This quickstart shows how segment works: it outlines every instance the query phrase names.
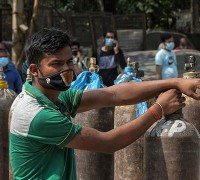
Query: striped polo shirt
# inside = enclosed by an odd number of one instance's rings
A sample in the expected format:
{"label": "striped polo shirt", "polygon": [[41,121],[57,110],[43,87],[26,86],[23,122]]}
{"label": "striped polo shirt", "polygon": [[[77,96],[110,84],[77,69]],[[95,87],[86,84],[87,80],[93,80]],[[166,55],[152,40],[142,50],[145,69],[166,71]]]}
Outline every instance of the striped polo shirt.
{"label": "striped polo shirt", "polygon": [[81,100],[82,95],[82,91],[71,89],[60,93],[58,102],[55,104],[37,89],[32,86],[32,81],[25,82],[24,90],[18,96],[13,103],[10,111],[11,113],[10,138],[10,159],[13,173],[15,179],[26,180],[28,179],[51,180],[63,179],[76,180],[76,169],[74,151],[75,150],[65,147],[81,129],[80,125],[72,123],[70,117],[74,117]]}

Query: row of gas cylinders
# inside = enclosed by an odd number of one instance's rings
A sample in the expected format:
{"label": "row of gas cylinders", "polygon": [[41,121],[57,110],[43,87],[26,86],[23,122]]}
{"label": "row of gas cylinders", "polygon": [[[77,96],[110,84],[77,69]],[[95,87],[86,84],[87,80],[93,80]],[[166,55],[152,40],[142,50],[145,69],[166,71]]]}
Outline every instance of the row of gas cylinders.
{"label": "row of gas cylinders", "polygon": [[[75,150],[76,159],[77,175],[78,180],[131,180],[149,180],[156,179],[163,180],[167,179],[174,180],[180,179],[195,180],[200,179],[199,171],[200,167],[200,138],[200,122],[197,120],[200,115],[200,106],[199,102],[186,96],[186,107],[184,107],[183,111],[175,113],[170,116],[163,119],[156,123],[141,137],[133,143],[125,148],[116,152],[115,154],[106,154],[80,150]],[[128,106],[120,106],[105,108],[91,110],[77,115],[73,121],[74,123],[78,123],[83,126],[91,127],[103,132],[105,132],[122,125],[136,118],[137,105],[130,105]],[[12,176],[9,177],[9,163],[8,146],[9,138],[8,123],[9,109],[16,95],[13,91],[9,90],[6,83],[3,79],[3,69],[0,68],[0,152],[0,179],[12,179]],[[195,61],[194,57],[190,57],[188,62],[185,65],[185,69],[184,78],[192,78],[199,77],[199,73],[195,72]],[[131,63],[129,58],[127,66],[129,74],[131,69],[135,77],[140,78],[144,75],[143,71],[139,71],[139,63]],[[91,60],[90,72],[97,72],[98,68],[95,64],[94,57]],[[155,100],[154,99],[147,102],[149,108]],[[126,73],[122,73],[119,77],[120,78]]]}
{"label": "row of gas cylinders", "polygon": [[[181,110],[161,120],[150,127],[145,134],[130,145],[123,149],[113,154],[106,154],[80,150],[75,150],[77,171],[78,180],[141,180],[196,180],[200,179],[200,122],[198,118],[200,115],[200,102],[186,96],[186,106]],[[83,127],[85,126],[94,128],[100,131],[106,132],[114,128],[116,128],[136,118],[137,105],[129,105],[127,106],[119,106],[92,110],[77,115],[73,121],[75,123],[80,123]],[[199,73],[195,72],[195,58],[191,56],[185,64],[185,72],[183,75],[184,78],[200,78]],[[135,77],[140,78],[145,74],[140,69],[138,63],[130,63],[130,60],[127,60],[128,64],[127,67],[129,70],[133,68]],[[152,99],[147,102],[149,108],[155,101],[155,99]],[[121,73],[119,77],[123,77],[124,73]]]}

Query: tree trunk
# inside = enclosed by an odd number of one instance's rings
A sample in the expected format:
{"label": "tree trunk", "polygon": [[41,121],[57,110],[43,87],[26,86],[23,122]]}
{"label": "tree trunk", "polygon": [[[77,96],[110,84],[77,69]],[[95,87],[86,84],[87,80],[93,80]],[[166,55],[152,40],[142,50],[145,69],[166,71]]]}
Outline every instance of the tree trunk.
{"label": "tree trunk", "polygon": [[30,37],[33,33],[35,29],[35,21],[37,13],[38,6],[39,2],[39,0],[34,0],[34,4],[32,17],[31,20],[29,30],[29,35]]}
{"label": "tree trunk", "polygon": [[20,56],[22,49],[23,51],[23,46],[21,42],[22,41],[21,39],[23,35],[21,31],[19,29],[19,25],[23,23],[22,17],[21,19],[20,16],[21,15],[23,14],[23,0],[13,0],[13,6],[12,10],[13,15],[12,20],[12,40],[14,45],[12,49],[12,60],[14,64],[17,64],[18,59]]}

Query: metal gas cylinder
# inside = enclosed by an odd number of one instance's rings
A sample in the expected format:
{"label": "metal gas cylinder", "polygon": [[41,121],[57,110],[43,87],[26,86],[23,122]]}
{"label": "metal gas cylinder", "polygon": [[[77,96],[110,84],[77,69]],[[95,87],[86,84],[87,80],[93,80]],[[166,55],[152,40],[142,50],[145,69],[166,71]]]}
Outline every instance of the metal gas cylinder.
{"label": "metal gas cylinder", "polygon": [[[94,152],[81,150],[76,149],[75,152],[76,159],[77,179],[80,180],[113,180],[114,168],[114,155]],[[79,124],[83,127],[90,127],[98,130],[104,132],[106,132],[114,128],[114,107],[107,107],[109,108],[105,108],[95,109],[85,112],[77,114],[75,118],[73,119],[73,123],[75,123]],[[90,72],[97,73],[99,68],[96,64],[96,59],[94,58],[90,58],[90,66],[89,70]]]}
{"label": "metal gas cylinder", "polygon": [[[183,117],[188,121],[194,124],[198,131],[200,132],[200,123],[199,119],[200,115],[200,101],[194,99],[185,95],[186,101],[185,100],[186,105],[183,109],[182,111],[183,113]],[[185,67],[184,71],[183,78],[189,79],[194,78],[200,78],[200,73],[195,71],[196,64],[196,60],[194,56],[189,56],[188,62],[185,63]],[[200,89],[199,89],[196,91],[200,93]]]}
{"label": "metal gas cylinder", "polygon": [[32,79],[31,72],[30,74],[30,69],[28,67],[27,70],[26,75],[27,73],[26,81],[28,81]]}
{"label": "metal gas cylinder", "polygon": [[194,125],[188,122],[183,119],[182,111],[180,110],[166,117],[156,123],[145,133],[144,140],[144,180],[151,180],[155,179],[164,180],[198,180],[200,177],[199,166],[200,162],[199,159],[200,155],[199,146],[199,139],[200,135]]}
{"label": "metal gas cylinder", "polygon": [[4,80],[5,76],[5,75],[3,72],[3,68],[4,67],[0,66],[0,179],[4,180],[8,180],[9,178],[9,124],[8,126],[9,111],[12,103],[16,96],[16,93],[8,88],[8,83]]}
{"label": "metal gas cylinder", "polygon": [[[114,179],[117,180],[142,180],[143,168],[143,137],[139,137],[135,142],[123,149],[118,151],[114,154]],[[137,114],[138,106],[136,105],[127,105],[125,106],[117,106],[115,107],[114,120],[114,126],[115,128],[127,123],[137,118]],[[125,67],[124,72],[118,76],[118,79],[122,78],[122,83],[126,82],[133,81],[133,78],[138,78],[138,80],[142,80],[140,78],[144,76],[144,72],[145,71],[139,70],[139,64],[140,63],[136,62],[131,63],[131,59],[129,57],[127,60],[127,67]]]}

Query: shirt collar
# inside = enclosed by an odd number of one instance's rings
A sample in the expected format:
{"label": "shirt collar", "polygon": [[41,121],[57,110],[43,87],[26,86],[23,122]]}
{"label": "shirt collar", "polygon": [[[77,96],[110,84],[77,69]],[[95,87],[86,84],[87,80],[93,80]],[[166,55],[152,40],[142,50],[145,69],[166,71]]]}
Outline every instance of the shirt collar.
{"label": "shirt collar", "polygon": [[32,97],[36,99],[46,106],[53,108],[57,110],[58,110],[58,107],[51,101],[38,89],[33,86],[32,85],[32,81],[30,80],[31,81],[26,81],[24,85],[25,87],[25,92]]}

